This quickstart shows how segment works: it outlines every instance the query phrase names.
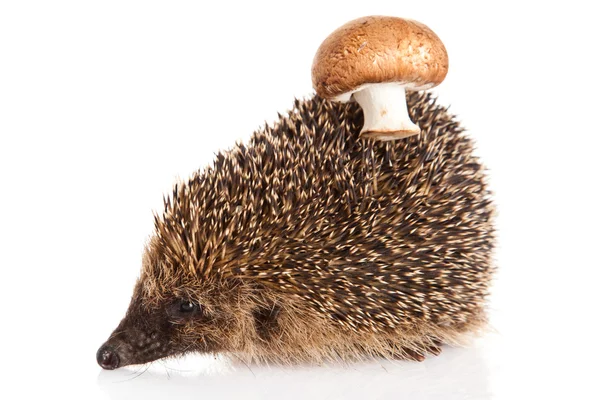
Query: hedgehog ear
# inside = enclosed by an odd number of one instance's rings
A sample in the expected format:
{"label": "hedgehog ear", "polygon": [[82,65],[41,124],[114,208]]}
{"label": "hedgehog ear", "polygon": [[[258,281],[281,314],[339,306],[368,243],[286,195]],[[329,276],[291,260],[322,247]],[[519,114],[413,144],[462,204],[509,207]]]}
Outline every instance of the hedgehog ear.
{"label": "hedgehog ear", "polygon": [[264,340],[268,340],[279,333],[280,329],[279,318],[281,314],[281,306],[273,302],[271,306],[263,305],[259,306],[253,310],[253,315],[256,332],[259,338]]}

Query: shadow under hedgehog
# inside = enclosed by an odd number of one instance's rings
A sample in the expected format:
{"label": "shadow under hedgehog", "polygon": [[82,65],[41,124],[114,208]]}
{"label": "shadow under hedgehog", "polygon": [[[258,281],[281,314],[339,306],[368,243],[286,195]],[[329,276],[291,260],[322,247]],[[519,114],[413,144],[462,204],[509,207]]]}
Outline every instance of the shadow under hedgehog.
{"label": "shadow under hedgehog", "polygon": [[[164,215],[155,217],[155,232],[146,248],[140,276],[125,318],[97,353],[98,362],[105,370],[193,352],[234,354],[245,361],[289,363],[357,360],[372,357],[421,360],[428,353],[438,354],[440,343],[459,343],[465,335],[485,325],[485,301],[492,273],[493,207],[485,183],[484,168],[472,154],[473,144],[450,114],[427,94],[411,93],[406,96],[412,119],[422,128],[418,135],[392,142],[372,142],[358,139],[364,116],[357,103],[340,104],[314,97],[306,101],[297,101],[293,110],[274,125],[254,134],[248,146],[240,145],[217,156],[213,166],[195,174],[186,184],[176,186],[171,197],[165,201]],[[372,149],[372,161],[364,156]]]}

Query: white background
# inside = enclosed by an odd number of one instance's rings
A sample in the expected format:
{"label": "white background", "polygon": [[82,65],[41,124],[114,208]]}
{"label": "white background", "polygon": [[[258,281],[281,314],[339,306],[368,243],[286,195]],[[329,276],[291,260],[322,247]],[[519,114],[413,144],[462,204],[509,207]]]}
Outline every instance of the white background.
{"label": "white background", "polygon": [[[592,2],[568,2],[346,1],[336,4],[322,0],[266,4],[187,1],[1,1],[0,6],[0,336],[0,398],[232,398],[437,398],[441,399],[598,398],[598,350],[599,218],[597,191],[599,180],[598,23]],[[217,150],[232,146],[236,139],[247,140],[253,131],[291,107],[293,98],[311,96],[310,67],[315,50],[330,32],[350,19],[371,14],[396,15],[420,20],[430,26],[444,41],[450,56],[450,73],[436,91],[442,104],[449,105],[477,141],[479,155],[490,170],[490,182],[498,204],[499,247],[496,256],[499,269],[489,307],[493,331],[464,349],[445,348],[441,356],[418,363],[402,362],[292,368],[229,365],[225,361],[195,358],[115,371],[100,371],[94,354],[124,314],[138,270],[144,242],[152,231],[152,211],[159,209],[173,182],[208,164]]]}

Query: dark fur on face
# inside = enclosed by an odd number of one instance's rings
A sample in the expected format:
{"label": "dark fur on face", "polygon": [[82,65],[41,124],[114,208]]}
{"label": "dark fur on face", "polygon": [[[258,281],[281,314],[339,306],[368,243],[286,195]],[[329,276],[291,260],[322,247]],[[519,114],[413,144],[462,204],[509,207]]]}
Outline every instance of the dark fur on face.
{"label": "dark fur on face", "polygon": [[177,184],[161,215],[155,218],[156,230],[145,251],[141,273],[126,317],[98,353],[99,364],[109,369],[192,352],[233,354],[245,360],[289,363],[334,360],[346,361],[370,357],[422,359],[426,353],[438,354],[440,343],[456,343],[485,324],[484,306],[493,269],[491,256],[494,244],[493,207],[485,183],[484,169],[472,153],[473,145],[455,120],[427,94],[412,93],[407,97],[411,118],[422,128],[420,135],[386,144],[358,139],[363,114],[357,104],[335,104],[316,97],[295,104],[295,108],[272,127],[256,133],[248,146],[240,145],[217,156],[214,165],[194,175],[186,184]]}
{"label": "dark fur on face", "polygon": [[[189,352],[214,353],[223,350],[223,343],[215,326],[226,327],[230,318],[224,309],[223,304],[214,305],[203,299],[199,299],[188,293],[166,293],[157,301],[148,300],[143,292],[143,286],[141,278],[136,286],[132,300],[125,316],[117,328],[99,351],[98,358],[104,351],[111,351],[118,355],[118,367],[133,364],[145,363],[169,356],[182,355]],[[228,296],[238,297],[234,294],[235,288],[229,287],[221,290],[228,290]],[[214,289],[210,288],[203,292],[209,295]],[[221,296],[213,296],[216,300]]]}

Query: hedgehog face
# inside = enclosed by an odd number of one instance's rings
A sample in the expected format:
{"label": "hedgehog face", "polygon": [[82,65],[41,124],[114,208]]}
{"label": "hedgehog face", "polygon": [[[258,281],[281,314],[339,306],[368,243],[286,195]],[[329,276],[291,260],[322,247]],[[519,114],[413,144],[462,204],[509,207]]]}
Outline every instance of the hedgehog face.
{"label": "hedgehog face", "polygon": [[[130,305],[124,318],[109,338],[106,343],[101,346],[97,353],[97,360],[100,366],[105,369],[113,369],[133,364],[142,364],[166,357],[179,355],[189,352],[213,352],[222,350],[215,325],[218,319],[209,309],[214,309],[213,305],[208,305],[203,301],[195,300],[196,296],[171,294],[167,296],[161,296],[159,301],[149,302],[142,291],[143,283],[141,279],[137,286]],[[226,318],[222,314],[219,318]]]}

